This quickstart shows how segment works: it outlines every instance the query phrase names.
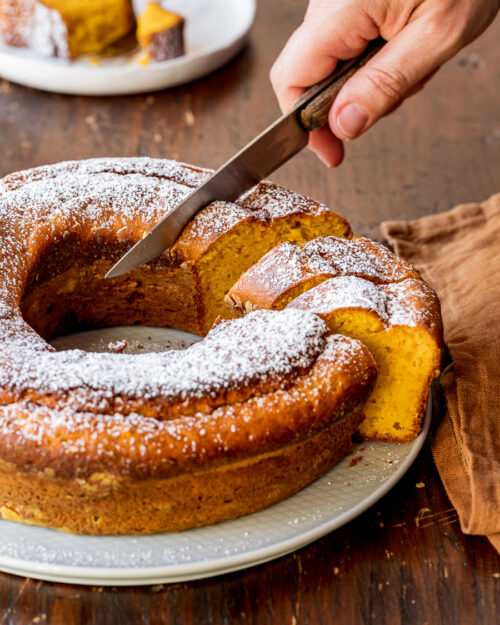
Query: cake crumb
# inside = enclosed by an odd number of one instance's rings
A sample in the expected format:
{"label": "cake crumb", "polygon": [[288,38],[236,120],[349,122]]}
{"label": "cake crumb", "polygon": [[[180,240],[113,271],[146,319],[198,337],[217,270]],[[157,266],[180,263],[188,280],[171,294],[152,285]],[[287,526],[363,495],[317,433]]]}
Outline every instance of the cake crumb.
{"label": "cake crumb", "polygon": [[119,353],[123,353],[128,346],[129,345],[127,341],[126,340],[116,341],[115,343],[111,342],[108,345],[108,349],[109,349],[113,352],[119,354]]}
{"label": "cake crumb", "polygon": [[349,463],[349,467],[353,467],[355,466],[362,460],[363,456],[358,456],[360,457],[352,458]]}

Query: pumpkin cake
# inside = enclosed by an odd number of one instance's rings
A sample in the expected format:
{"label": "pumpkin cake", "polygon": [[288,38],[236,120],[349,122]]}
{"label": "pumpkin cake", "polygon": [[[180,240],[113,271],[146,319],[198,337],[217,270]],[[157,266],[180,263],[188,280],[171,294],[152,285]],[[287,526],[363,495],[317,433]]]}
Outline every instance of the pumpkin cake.
{"label": "pumpkin cake", "polygon": [[135,23],[131,0],[1,0],[0,5],[0,25],[4,41],[7,45],[19,47],[28,47],[43,55],[72,59],[83,54],[99,53],[111,44],[131,32]]}
{"label": "pumpkin cake", "polygon": [[229,292],[226,301],[237,315],[256,309],[298,309],[312,311],[324,319],[331,330],[361,340],[373,355],[380,369],[376,386],[365,407],[365,418],[359,428],[361,438],[399,442],[409,441],[419,433],[431,381],[438,371],[442,344],[442,325],[438,297],[413,267],[380,244],[365,238],[353,239],[323,237],[308,242],[301,247],[287,243],[277,246],[244,274]]}
{"label": "pumpkin cake", "polygon": [[134,355],[123,353],[88,353],[78,350],[56,352],[46,341],[56,335],[100,326],[139,324],[176,327],[204,336],[224,306],[224,294],[241,273],[284,238],[299,243],[329,232],[350,236],[349,224],[323,205],[270,183],[261,183],[235,204],[216,202],[201,210],[170,251],[127,275],[105,281],[105,272],[168,211],[209,175],[209,171],[169,161],[140,158],[67,162],[12,174],[0,181],[0,497],[1,517],[87,534],[140,533],[174,530],[212,523],[258,510],[295,492],[328,470],[348,447],[376,378],[376,366],[367,349],[358,340],[330,333],[325,322],[309,310],[256,311],[243,318],[219,322],[203,341],[183,351]]}
{"label": "pumpkin cake", "polygon": [[139,16],[137,20],[137,39],[139,44],[146,54],[145,62],[154,62],[167,60],[180,56],[184,54],[184,38],[183,33],[185,20],[181,15],[165,10],[156,2],[147,2],[145,10]]}

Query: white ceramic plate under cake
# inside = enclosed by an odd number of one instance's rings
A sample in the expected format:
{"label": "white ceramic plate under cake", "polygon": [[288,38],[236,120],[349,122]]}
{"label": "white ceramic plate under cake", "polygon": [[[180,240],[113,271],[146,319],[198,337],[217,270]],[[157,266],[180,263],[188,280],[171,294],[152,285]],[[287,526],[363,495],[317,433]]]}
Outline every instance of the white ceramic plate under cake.
{"label": "white ceramic plate under cake", "polygon": [[[353,445],[353,455],[347,456],[325,475],[292,497],[260,512],[216,525],[178,532],[140,536],[77,536],[54,530],[0,520],[0,570],[37,579],[93,585],[139,585],[181,581],[212,576],[249,567],[278,557],[310,543],[350,521],[375,503],[398,482],[415,459],[425,440],[430,420],[430,400],[422,432],[413,442],[405,444],[361,443]],[[137,327],[110,328],[72,335],[52,341],[58,349],[84,348],[93,351],[106,351],[110,342],[128,340],[127,351],[182,349],[200,338],[177,330]]]}
{"label": "white ceramic plate under cake", "polygon": [[[106,96],[146,92],[175,86],[195,80],[217,69],[229,61],[244,45],[255,16],[255,0],[166,0],[165,6],[186,16],[185,36],[186,54],[171,60],[143,65],[139,64],[140,52],[111,58],[100,57],[96,66],[96,57],[89,58],[83,57],[72,62],[50,57],[43,57],[28,49],[10,47],[0,42],[0,77],[31,87],[65,94]],[[137,0],[134,4],[139,11],[146,0]]]}

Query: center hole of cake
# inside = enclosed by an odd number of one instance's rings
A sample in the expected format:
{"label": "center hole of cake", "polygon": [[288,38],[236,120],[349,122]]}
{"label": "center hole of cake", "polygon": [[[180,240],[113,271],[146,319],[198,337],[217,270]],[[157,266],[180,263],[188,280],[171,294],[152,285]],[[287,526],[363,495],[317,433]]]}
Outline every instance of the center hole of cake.
{"label": "center hole of cake", "polygon": [[106,352],[131,354],[136,353],[159,352],[170,350],[184,350],[190,345],[201,340],[198,336],[171,328],[164,328],[141,326],[115,326],[65,335],[54,338],[49,342],[59,351],[74,349],[80,349],[91,352]]}
{"label": "center hole of cake", "polygon": [[37,266],[33,268],[26,285],[21,303],[21,311],[26,322],[41,336],[58,350],[77,349],[96,352],[141,353],[183,349],[202,339],[188,331],[193,325],[186,312],[185,291],[180,292],[177,282],[166,267],[159,265],[141,267],[130,273],[108,281],[103,277],[114,261],[94,257],[99,250],[83,248],[77,236],[67,236],[51,245],[43,254]]}

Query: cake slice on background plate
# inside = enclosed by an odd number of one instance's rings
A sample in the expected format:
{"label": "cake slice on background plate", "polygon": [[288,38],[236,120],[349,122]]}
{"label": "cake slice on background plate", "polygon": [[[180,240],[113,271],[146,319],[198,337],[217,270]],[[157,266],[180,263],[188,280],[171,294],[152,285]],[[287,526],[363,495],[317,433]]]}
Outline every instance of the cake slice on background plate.
{"label": "cake slice on background plate", "polygon": [[131,0],[1,0],[0,5],[0,26],[4,42],[10,46],[31,48],[42,55],[73,59],[81,55],[98,53],[133,30],[135,21]]}
{"label": "cake slice on background plate", "polygon": [[144,61],[145,63],[162,61],[181,56],[184,54],[184,26],[185,20],[181,15],[167,10],[162,7],[160,3],[149,1],[145,9],[139,16],[137,22],[137,39],[139,44],[146,54]]}

